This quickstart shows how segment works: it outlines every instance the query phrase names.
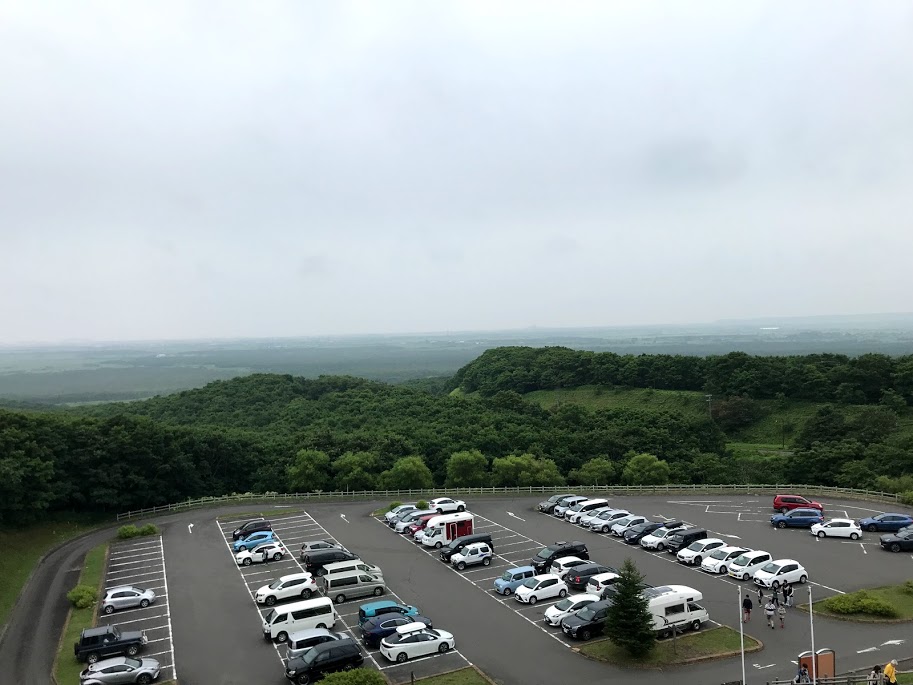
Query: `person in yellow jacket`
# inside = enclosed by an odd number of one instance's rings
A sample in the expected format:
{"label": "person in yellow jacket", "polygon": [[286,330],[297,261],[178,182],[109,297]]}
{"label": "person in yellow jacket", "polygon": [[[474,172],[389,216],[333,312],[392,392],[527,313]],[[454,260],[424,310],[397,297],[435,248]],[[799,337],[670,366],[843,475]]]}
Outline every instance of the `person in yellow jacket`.
{"label": "person in yellow jacket", "polygon": [[896,685],[897,681],[896,675],[896,671],[897,661],[892,659],[891,662],[886,665],[883,670],[884,682],[886,684]]}

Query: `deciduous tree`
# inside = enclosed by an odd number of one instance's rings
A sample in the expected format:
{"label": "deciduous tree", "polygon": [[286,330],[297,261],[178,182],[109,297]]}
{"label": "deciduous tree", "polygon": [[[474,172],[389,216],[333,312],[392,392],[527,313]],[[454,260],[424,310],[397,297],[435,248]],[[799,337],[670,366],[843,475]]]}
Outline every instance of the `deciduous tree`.
{"label": "deciduous tree", "polygon": [[298,450],[294,460],[287,470],[288,480],[288,486],[291,492],[302,492],[325,491],[331,488],[330,458],[325,452],[317,450]]}
{"label": "deciduous tree", "polygon": [[656,485],[669,483],[670,468],[668,463],[651,454],[636,454],[629,459],[623,470],[623,481],[630,485]]}
{"label": "deciduous tree", "polygon": [[468,450],[453,453],[448,460],[446,468],[447,473],[446,482],[447,487],[480,487],[488,484],[490,476],[488,472],[488,460],[480,450]]}

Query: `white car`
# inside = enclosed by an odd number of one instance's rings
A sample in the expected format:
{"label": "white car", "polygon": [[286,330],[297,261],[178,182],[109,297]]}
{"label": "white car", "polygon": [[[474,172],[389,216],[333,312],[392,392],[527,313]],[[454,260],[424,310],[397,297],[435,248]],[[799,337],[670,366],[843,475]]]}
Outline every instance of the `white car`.
{"label": "white car", "polygon": [[572,556],[558,558],[553,562],[549,571],[550,573],[558,576],[559,578],[564,579],[568,573],[573,567],[591,562]]}
{"label": "white car", "polygon": [[576,504],[565,512],[565,519],[573,524],[578,524],[581,518],[588,515],[597,508],[603,508],[608,506],[607,499],[597,498],[595,499],[588,499]]}
{"label": "white car", "polygon": [[399,515],[417,509],[416,503],[408,503],[406,504],[400,504],[384,514],[384,518],[388,524]]}
{"label": "white car", "polygon": [[464,501],[451,499],[452,498],[443,497],[434,499],[429,502],[428,508],[436,511],[440,514],[450,512],[465,512],[466,506]]}
{"label": "white car", "polygon": [[318,592],[317,584],[311,573],[304,572],[283,576],[269,585],[263,586],[256,591],[255,598],[257,603],[272,606],[278,601],[294,598],[307,599]]}
{"label": "white car", "polygon": [[455,647],[454,635],[442,630],[428,628],[424,623],[411,623],[397,628],[396,633],[383,639],[380,644],[380,650],[384,657],[391,661],[402,663],[410,659],[436,653],[444,653]]}
{"label": "white car", "polygon": [[858,540],[862,534],[862,529],[855,520],[836,518],[825,522],[813,524],[810,532],[819,538],[832,537],[844,537],[853,540]]}
{"label": "white car", "polygon": [[729,569],[729,564],[734,560],[750,550],[741,547],[729,546],[723,546],[712,550],[708,556],[702,562],[700,567],[704,572],[719,574],[727,574]]}
{"label": "white car", "polygon": [[804,584],[808,578],[808,574],[804,567],[796,561],[791,559],[778,559],[765,565],[754,574],[754,581],[757,585],[768,588],[777,589],[785,582],[792,584],[797,583]]}
{"label": "white car", "polygon": [[559,627],[562,619],[574,613],[585,606],[594,602],[599,601],[599,596],[590,594],[579,594],[566,597],[557,603],[547,608],[544,613],[544,620],[549,626]]}
{"label": "white car", "polygon": [[482,543],[469,545],[460,552],[452,555],[450,561],[452,566],[460,570],[464,570],[467,566],[481,564],[486,566],[490,565],[494,554],[488,544]]}
{"label": "white car", "polygon": [[647,518],[642,516],[630,515],[619,519],[612,525],[611,530],[612,535],[619,537],[623,537],[625,531],[634,526],[648,522]]}
{"label": "white car", "polygon": [[632,515],[627,510],[619,509],[614,509],[602,513],[597,518],[592,520],[590,525],[590,529],[595,532],[605,533],[609,533],[615,522],[620,519]]}
{"label": "white car", "polygon": [[608,572],[594,575],[589,580],[586,587],[586,593],[595,595],[601,598],[603,592],[606,588],[615,584],[620,576],[616,573]]}
{"label": "white car", "polygon": [[687,547],[679,551],[676,556],[678,561],[689,565],[700,565],[704,557],[708,555],[712,550],[725,545],[724,540],[713,538],[705,538],[692,543]]}
{"label": "white car", "polygon": [[581,516],[577,522],[582,527],[589,528],[593,520],[597,518],[602,513],[613,509],[613,507],[605,506],[590,511]]}
{"label": "white car", "polygon": [[555,574],[541,574],[528,579],[515,590],[515,599],[521,603],[536,604],[539,600],[565,597],[568,593],[568,585]]}
{"label": "white car", "polygon": [[755,572],[770,562],[772,558],[771,554],[762,550],[755,550],[747,552],[733,560],[729,564],[728,576],[745,581],[751,579]]}
{"label": "white car", "polygon": [[284,547],[278,543],[272,542],[259,545],[250,550],[246,550],[238,553],[235,556],[237,564],[247,566],[256,563],[281,560],[286,553]]}
{"label": "white car", "polygon": [[640,542],[641,547],[648,550],[654,550],[662,552],[668,547],[667,538],[684,529],[682,527],[672,528],[662,527],[648,535],[643,537]]}

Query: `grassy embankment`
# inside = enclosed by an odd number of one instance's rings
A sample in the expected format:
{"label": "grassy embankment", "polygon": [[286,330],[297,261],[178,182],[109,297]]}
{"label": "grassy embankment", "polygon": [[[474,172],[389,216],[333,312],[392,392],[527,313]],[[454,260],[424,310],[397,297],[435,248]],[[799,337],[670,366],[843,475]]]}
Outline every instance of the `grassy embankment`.
{"label": "grassy embankment", "polygon": [[[97,603],[84,609],[71,608],[63,632],[54,666],[54,673],[57,683],[61,685],[79,682],[79,675],[85,664],[77,661],[73,653],[73,644],[77,642],[83,629],[94,626],[96,617]],[[78,584],[98,588],[100,593],[104,572],[105,562],[109,543],[104,543],[89,551],[86,556]]]}
{"label": "grassy embankment", "polygon": [[416,681],[426,685],[490,685],[490,682],[481,675],[473,667],[468,667],[445,674],[426,678],[422,678]]}
{"label": "grassy embankment", "polygon": [[[740,653],[740,636],[738,632],[726,626],[683,635],[673,640],[658,641],[650,654],[642,659],[632,658],[621,648],[608,639],[587,643],[579,649],[581,653],[594,659],[622,666],[631,667],[661,668],[696,660],[722,658]],[[757,651],[761,647],[760,642],[745,634],[745,652]]]}
{"label": "grassy embankment", "polygon": [[[871,623],[886,622],[913,621],[913,581],[906,581],[906,583],[899,585],[870,588],[831,597],[814,603],[815,614],[842,620]],[[803,605],[803,609],[807,609],[807,605]]]}

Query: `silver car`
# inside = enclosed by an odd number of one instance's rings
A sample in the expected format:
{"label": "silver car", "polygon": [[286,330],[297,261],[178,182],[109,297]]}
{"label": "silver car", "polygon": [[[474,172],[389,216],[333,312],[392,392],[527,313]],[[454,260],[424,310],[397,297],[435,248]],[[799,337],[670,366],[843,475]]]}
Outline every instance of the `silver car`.
{"label": "silver car", "polygon": [[157,660],[148,658],[138,659],[127,657],[118,657],[98,661],[90,665],[80,673],[80,684],[85,685],[90,685],[138,683],[142,685],[147,685],[158,677],[161,669],[160,664]]}
{"label": "silver car", "polygon": [[118,586],[105,590],[105,595],[101,604],[101,609],[103,613],[111,615],[115,610],[137,607],[145,608],[154,602],[156,598],[154,591],[134,586]]}
{"label": "silver car", "polygon": [[290,660],[297,657],[303,656],[315,646],[322,643],[341,639],[350,638],[348,634],[332,632],[326,629],[318,628],[313,629],[308,629],[293,633],[288,637],[287,658]]}
{"label": "silver car", "polygon": [[345,549],[340,543],[323,540],[312,540],[314,541],[305,542],[301,548],[301,554],[303,555],[307,552],[330,549]]}

